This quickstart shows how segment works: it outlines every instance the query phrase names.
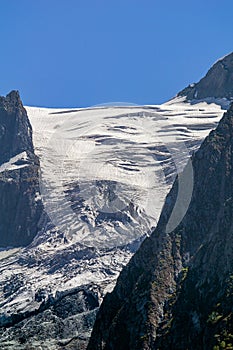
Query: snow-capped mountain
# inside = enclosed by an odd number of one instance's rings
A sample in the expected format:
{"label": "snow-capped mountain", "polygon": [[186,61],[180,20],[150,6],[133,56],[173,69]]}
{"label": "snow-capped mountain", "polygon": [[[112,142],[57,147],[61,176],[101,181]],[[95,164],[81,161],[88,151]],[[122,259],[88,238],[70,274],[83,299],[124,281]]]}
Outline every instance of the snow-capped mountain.
{"label": "snow-capped mountain", "polygon": [[[145,106],[100,106],[83,109],[57,109],[25,107],[32,127],[35,152],[39,158],[41,167],[40,190],[37,194],[37,201],[42,200],[45,212],[42,218],[43,226],[30,245],[17,251],[5,250],[0,253],[1,262],[0,285],[0,344],[2,349],[25,349],[26,345],[33,349],[68,349],[80,347],[85,348],[99,305],[104,295],[112,289],[121,269],[125,266],[144,238],[149,235],[156,226],[166,195],[178,173],[182,171],[191,154],[197,150],[203,140],[217,124],[229,104],[229,100],[210,96],[207,100],[187,99],[187,96],[178,96],[170,101],[161,105]],[[192,168],[191,171],[186,206],[181,214],[176,218],[175,225],[182,220],[192,196]],[[10,166],[15,165],[15,159],[4,162]]]}
{"label": "snow-capped mountain", "polygon": [[[45,209],[51,220],[46,229],[39,233],[29,247],[23,249],[1,262],[1,288],[12,290],[9,295],[2,290],[1,314],[2,325],[9,326],[12,322],[12,314],[17,315],[23,328],[10,327],[1,337],[4,347],[13,337],[13,344],[18,341],[31,330],[33,347],[45,337],[41,325],[41,319],[51,325],[51,314],[47,315],[48,309],[57,319],[51,330],[44,348],[55,349],[59,338],[66,340],[78,335],[88,338],[96,310],[105,293],[111,290],[120,271],[137,248],[140,242],[155,227],[166,195],[178,170],[181,171],[191,153],[197,149],[205,136],[215,127],[223,112],[220,106],[215,104],[200,103],[192,105],[179,98],[161,106],[96,108],[84,110],[56,110],[27,107],[27,111],[33,130],[35,151],[40,158],[41,170],[41,194]],[[82,302],[86,294],[91,295],[92,302],[69,313],[69,317],[61,320],[51,305],[62,301],[63,296],[78,295]],[[65,331],[60,333],[61,324]],[[72,332],[69,327],[72,322]]]}

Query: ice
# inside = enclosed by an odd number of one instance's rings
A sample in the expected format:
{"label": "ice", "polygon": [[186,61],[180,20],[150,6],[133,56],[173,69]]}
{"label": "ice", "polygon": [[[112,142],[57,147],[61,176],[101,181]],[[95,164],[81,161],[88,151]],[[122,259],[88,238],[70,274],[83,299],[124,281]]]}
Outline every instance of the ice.
{"label": "ice", "polygon": [[[155,154],[151,149],[155,149],[159,145],[164,145],[169,148],[172,143],[179,145],[170,157],[177,157],[176,153],[183,153],[180,162],[180,171],[186,162],[191,150],[187,150],[184,143],[193,140],[201,141],[216,124],[224,111],[213,101],[201,101],[194,104],[185,102],[185,98],[178,97],[162,105],[146,106],[97,107],[85,109],[68,110],[27,107],[27,111],[33,127],[34,142],[36,151],[40,158],[44,188],[44,196],[42,196],[50,216],[56,223],[66,230],[64,223],[66,220],[77,232],[77,224],[81,232],[95,231],[95,228],[85,224],[70,210],[65,193],[67,184],[70,189],[77,182],[82,195],[87,205],[92,206],[92,210],[102,209],[107,205],[101,198],[101,193],[97,193],[93,182],[104,181],[109,183],[115,181],[118,185],[119,202],[114,205],[125,205],[127,196],[142,210],[151,227],[156,225],[164,198],[167,191],[166,177],[164,173],[164,163],[157,159],[163,154],[159,151]],[[83,238],[83,234],[76,234],[77,241]],[[87,214],[91,217],[96,214],[92,213]],[[63,218],[61,223],[59,216]]]}

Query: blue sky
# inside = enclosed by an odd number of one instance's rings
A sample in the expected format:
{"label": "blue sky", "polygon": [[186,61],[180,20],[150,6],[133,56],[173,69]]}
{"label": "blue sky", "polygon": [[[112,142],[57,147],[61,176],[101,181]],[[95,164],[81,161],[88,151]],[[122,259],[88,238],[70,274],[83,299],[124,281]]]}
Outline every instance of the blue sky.
{"label": "blue sky", "polygon": [[61,107],[88,106],[115,101],[143,104],[160,103],[169,99],[188,84],[199,80],[216,59],[233,51],[233,0],[219,1],[198,0],[194,1],[118,0],[0,0],[0,26],[1,40],[0,69],[1,78],[0,92],[2,96],[14,88],[20,91],[24,104],[31,105]]}

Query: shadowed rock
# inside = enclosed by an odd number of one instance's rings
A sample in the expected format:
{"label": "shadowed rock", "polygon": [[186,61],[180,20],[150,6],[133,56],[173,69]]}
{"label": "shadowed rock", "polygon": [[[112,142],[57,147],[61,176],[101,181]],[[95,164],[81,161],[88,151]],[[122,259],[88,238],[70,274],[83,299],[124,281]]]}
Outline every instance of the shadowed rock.
{"label": "shadowed rock", "polygon": [[205,99],[209,97],[214,98],[225,98],[231,100],[233,97],[233,53],[232,53],[217,61],[210,69],[207,73],[205,77],[201,79],[198,83],[190,85],[180,92],[177,96],[186,96],[188,100],[195,100]]}
{"label": "shadowed rock", "polygon": [[10,246],[15,247],[20,246],[24,246],[30,243],[39,230],[39,222],[43,209],[41,201],[39,198],[39,171],[40,167],[38,158],[34,152],[32,140],[32,129],[26,111],[23,106],[18,91],[13,91],[5,97],[0,97],[0,246],[5,247]]}

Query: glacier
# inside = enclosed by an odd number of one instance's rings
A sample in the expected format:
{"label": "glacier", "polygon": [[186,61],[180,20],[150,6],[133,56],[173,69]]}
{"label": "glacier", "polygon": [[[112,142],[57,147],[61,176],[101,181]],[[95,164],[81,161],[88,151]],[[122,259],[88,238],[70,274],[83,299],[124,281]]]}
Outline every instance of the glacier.
{"label": "glacier", "polygon": [[[44,219],[44,228],[28,247],[14,250],[9,254],[1,252],[0,281],[0,345],[2,349],[24,349],[22,334],[30,334],[29,339],[32,349],[57,349],[76,338],[84,343],[88,340],[98,307],[106,293],[111,291],[123,266],[125,266],[144,238],[150,234],[156,226],[166,196],[176,176],[181,172],[192,153],[196,151],[211,129],[215,128],[226,108],[228,101],[214,100],[187,102],[184,97],[177,97],[168,102],[160,105],[137,106],[117,105],[98,106],[87,108],[57,109],[33,107],[25,107],[33,129],[33,140],[36,154],[39,156],[41,168],[40,193],[47,215]],[[64,318],[52,306],[57,305],[63,300],[75,300],[75,304],[80,306]],[[15,166],[22,155],[10,161],[6,166]]]}

